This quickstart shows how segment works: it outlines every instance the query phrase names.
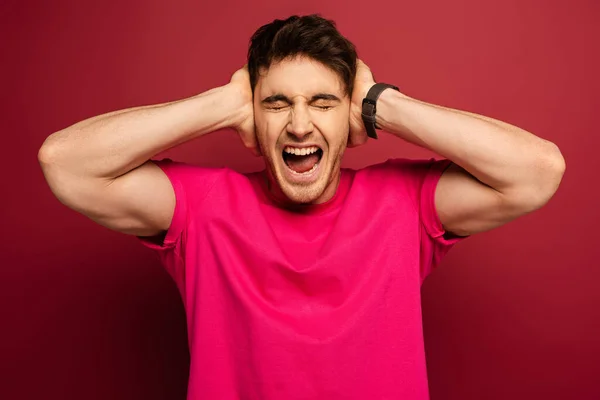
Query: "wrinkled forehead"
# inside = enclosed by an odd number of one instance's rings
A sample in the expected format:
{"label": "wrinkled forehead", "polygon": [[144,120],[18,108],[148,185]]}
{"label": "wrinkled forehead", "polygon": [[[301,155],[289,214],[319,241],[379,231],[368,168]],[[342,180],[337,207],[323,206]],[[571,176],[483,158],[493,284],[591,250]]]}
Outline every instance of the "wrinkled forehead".
{"label": "wrinkled forehead", "polygon": [[255,96],[259,96],[259,100],[277,94],[283,94],[290,98],[298,97],[309,98],[318,93],[330,93],[335,95],[342,100],[346,96],[344,83],[339,75],[325,65],[317,61],[303,57],[297,57],[290,60],[285,60],[272,64],[268,69],[264,68],[260,70],[255,91]]}

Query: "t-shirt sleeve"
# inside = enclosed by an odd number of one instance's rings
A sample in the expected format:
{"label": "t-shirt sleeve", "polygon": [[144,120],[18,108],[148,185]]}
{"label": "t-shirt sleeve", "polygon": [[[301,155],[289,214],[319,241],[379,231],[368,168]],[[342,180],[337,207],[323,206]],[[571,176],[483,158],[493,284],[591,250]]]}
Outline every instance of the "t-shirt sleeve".
{"label": "t-shirt sleeve", "polygon": [[443,173],[453,163],[448,159],[436,160],[432,159],[426,165],[419,198],[419,213],[422,226],[421,243],[421,276],[423,281],[431,272],[434,268],[438,266],[442,259],[455,244],[466,238],[458,236],[446,231],[442,224],[435,206],[435,192],[439,181]]}
{"label": "t-shirt sleeve", "polygon": [[161,160],[152,160],[166,175],[170,181],[174,191],[176,202],[170,226],[164,234],[150,237],[137,237],[141,243],[157,252],[165,269],[174,280],[183,295],[185,284],[185,258],[188,239],[188,229],[190,222],[194,217],[195,211],[215,183],[217,169],[204,168],[167,159]]}
{"label": "t-shirt sleeve", "polygon": [[446,232],[442,224],[435,205],[435,194],[438,182],[446,169],[452,164],[451,160],[445,159],[437,160],[432,158],[428,160],[419,160],[397,159],[388,161],[400,170],[409,197],[413,199],[413,203],[418,215],[420,224],[419,228],[420,242],[420,264],[421,282],[426,278],[455,244],[466,238],[454,235],[450,232]]}

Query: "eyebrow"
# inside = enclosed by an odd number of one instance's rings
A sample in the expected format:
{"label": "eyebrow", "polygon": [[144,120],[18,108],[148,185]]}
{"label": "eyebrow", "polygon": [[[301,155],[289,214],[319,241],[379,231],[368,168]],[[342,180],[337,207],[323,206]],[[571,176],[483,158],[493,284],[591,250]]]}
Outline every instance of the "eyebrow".
{"label": "eyebrow", "polygon": [[[288,104],[292,104],[291,99],[281,93],[278,93],[267,97],[260,102],[263,104],[270,104],[275,103],[279,101],[282,101]],[[309,101],[310,104],[318,100],[323,100],[342,101],[338,97],[333,94],[327,93],[320,93],[313,95]]]}

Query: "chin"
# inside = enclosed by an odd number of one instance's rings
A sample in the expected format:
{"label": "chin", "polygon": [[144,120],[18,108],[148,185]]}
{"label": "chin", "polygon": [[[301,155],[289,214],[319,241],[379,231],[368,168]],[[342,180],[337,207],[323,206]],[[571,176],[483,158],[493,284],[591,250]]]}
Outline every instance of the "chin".
{"label": "chin", "polygon": [[335,188],[338,182],[332,182],[337,175],[335,170],[339,168],[339,161],[341,154],[335,155],[335,162],[330,158],[331,154],[327,149],[323,150],[320,148],[318,153],[319,157],[318,162],[309,170],[304,173],[298,173],[291,169],[286,160],[284,154],[272,150],[267,153],[263,148],[263,154],[269,154],[269,157],[265,157],[268,179],[270,182],[270,193],[283,202],[291,205],[298,204],[319,204],[328,201],[335,193]]}
{"label": "chin", "polygon": [[278,160],[274,168],[275,183],[286,200],[294,204],[317,204],[326,201],[322,199],[331,179],[331,172],[323,156],[317,164],[315,169],[309,173],[299,175],[292,172],[286,164],[282,160]]}
{"label": "chin", "polygon": [[308,186],[301,186],[291,185],[285,181],[283,182],[278,182],[280,188],[283,193],[290,202],[296,204],[317,204],[323,201],[319,201],[322,197],[326,187],[326,182],[317,182]]}

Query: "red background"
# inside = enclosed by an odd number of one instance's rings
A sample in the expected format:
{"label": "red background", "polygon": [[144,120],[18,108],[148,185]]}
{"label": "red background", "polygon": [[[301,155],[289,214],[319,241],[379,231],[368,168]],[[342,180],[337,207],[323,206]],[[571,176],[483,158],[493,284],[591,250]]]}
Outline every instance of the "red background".
{"label": "red background", "polygon": [[[475,236],[457,246],[423,285],[424,323],[432,399],[599,399],[600,347],[600,252],[598,242],[598,116],[600,9],[598,1],[499,1],[457,0],[342,2],[141,1],[2,1],[3,157],[0,305],[0,397],[7,399],[183,399],[186,391],[188,360],[184,313],[177,289],[152,253],[130,237],[104,229],[60,204],[49,191],[37,162],[37,150],[47,135],[85,118],[118,109],[181,99],[227,82],[231,73],[244,63],[249,36],[262,24],[296,13],[318,12],[337,21],[339,29],[356,44],[361,58],[372,68],[378,80],[397,84],[408,95],[434,103],[484,114],[518,125],[558,144],[567,160],[567,171],[559,191],[545,208],[497,230]],[[251,157],[233,132],[217,132],[168,152],[171,158],[209,166],[227,165],[242,172],[261,169],[261,160]],[[379,140],[347,152],[343,165],[356,168],[394,157],[427,157],[431,154],[384,133]]]}

